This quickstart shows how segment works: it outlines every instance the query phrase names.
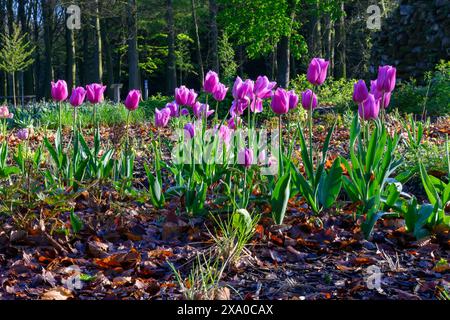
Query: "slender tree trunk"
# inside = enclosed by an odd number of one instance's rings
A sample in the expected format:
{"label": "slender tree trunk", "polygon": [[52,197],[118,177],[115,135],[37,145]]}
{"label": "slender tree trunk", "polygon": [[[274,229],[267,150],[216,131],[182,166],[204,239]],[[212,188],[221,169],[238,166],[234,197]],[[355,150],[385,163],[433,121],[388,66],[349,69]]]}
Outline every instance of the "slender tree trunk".
{"label": "slender tree trunk", "polygon": [[52,78],[52,69],[53,41],[53,25],[55,4],[54,0],[47,0],[42,2],[42,11],[44,31],[45,58],[43,82],[42,87],[42,92],[41,96],[50,97],[50,83],[53,79]]}
{"label": "slender tree trunk", "polygon": [[[8,32],[10,36],[13,32],[14,24],[15,23],[14,19],[13,0],[7,0],[6,7],[7,12],[8,28]],[[13,86],[12,86],[10,77],[8,74],[4,74],[6,75],[6,81],[7,95],[12,96],[13,94]]]}
{"label": "slender tree trunk", "polygon": [[[36,46],[34,57],[35,62],[34,65],[34,91],[37,98],[43,98],[40,94],[40,81],[41,69],[40,54],[40,50],[39,46]],[[33,18],[34,24],[33,29],[34,27],[33,34],[34,42],[36,45],[39,41],[40,28],[38,19],[39,11],[39,1],[35,1],[34,5],[33,6]]]}
{"label": "slender tree trunk", "polygon": [[173,15],[173,0],[167,0],[167,14],[166,16],[168,28],[168,50],[167,73],[167,92],[172,95],[176,86],[176,67],[175,44],[175,29]]}
{"label": "slender tree trunk", "polygon": [[213,70],[219,74],[220,72],[220,67],[218,51],[218,34],[217,17],[218,9],[216,0],[209,0],[209,5],[211,24],[211,44],[212,66],[212,70]]}
{"label": "slender tree trunk", "polygon": [[341,3],[341,16],[339,21],[338,32],[337,52],[339,61],[338,66],[338,75],[343,78],[347,78],[346,57],[346,37],[345,14],[345,5],[343,0]]}
{"label": "slender tree trunk", "polygon": [[334,23],[330,15],[326,18],[327,23],[326,36],[327,41],[326,46],[326,56],[327,58],[330,62],[330,66],[328,70],[329,75],[333,76],[334,64],[334,45],[333,41],[334,35],[333,36],[334,30]]}
{"label": "slender tree trunk", "polygon": [[111,87],[112,84],[114,84],[114,67],[113,56],[111,50],[111,45],[107,31],[111,24],[109,19],[103,22],[102,27],[102,38],[104,54],[105,58],[106,72],[108,96],[113,99],[113,90]]}
{"label": "slender tree trunk", "polygon": [[[82,67],[80,81],[85,85],[91,82],[90,72],[91,58],[89,47],[90,40],[89,35],[91,31],[89,20],[84,15],[82,19],[83,19],[82,28]],[[82,9],[87,10],[85,7]]]}
{"label": "slender tree trunk", "polygon": [[195,34],[195,38],[197,53],[197,57],[199,68],[200,82],[200,86],[204,85],[203,84],[204,74],[204,70],[202,57],[201,52],[201,45],[200,41],[198,24],[197,19],[196,11],[195,0],[191,0],[192,16],[194,26]]}
{"label": "slender tree trunk", "polygon": [[[322,34],[321,17],[317,13],[314,30],[314,40],[315,46],[314,51],[314,55],[319,56],[323,56]],[[318,13],[320,10],[320,1],[318,0],[316,4],[316,9]]]}
{"label": "slender tree trunk", "polygon": [[75,60],[76,54],[76,48],[75,35],[73,30],[69,28],[65,28],[66,32],[66,79],[69,88],[74,88],[76,85],[76,64]]}
{"label": "slender tree trunk", "polygon": [[103,71],[102,50],[101,27],[100,22],[100,10],[99,6],[100,6],[99,0],[95,0],[95,41],[94,70],[94,81],[98,83],[102,83],[103,79]]}
{"label": "slender tree trunk", "polygon": [[129,78],[129,89],[140,89],[138,62],[139,56],[138,58],[137,35],[137,21],[136,17],[137,13],[136,0],[128,0],[128,26],[129,30],[128,49]]}
{"label": "slender tree trunk", "polygon": [[[1,72],[0,75],[1,91],[1,95],[3,96],[7,96],[7,76],[5,72]],[[0,16],[5,18],[6,14],[5,0],[0,0]],[[6,33],[6,29],[7,27],[5,19],[1,19],[0,22],[1,34]],[[1,38],[0,37],[0,47],[2,44]]]}
{"label": "slender tree trunk", "polygon": [[289,34],[282,37],[279,42],[277,46],[277,67],[278,65],[277,81],[279,86],[285,88],[289,87],[290,75],[290,35],[292,32],[292,28],[293,22],[295,18],[296,2],[290,0],[289,5],[289,10],[291,18],[291,24]]}

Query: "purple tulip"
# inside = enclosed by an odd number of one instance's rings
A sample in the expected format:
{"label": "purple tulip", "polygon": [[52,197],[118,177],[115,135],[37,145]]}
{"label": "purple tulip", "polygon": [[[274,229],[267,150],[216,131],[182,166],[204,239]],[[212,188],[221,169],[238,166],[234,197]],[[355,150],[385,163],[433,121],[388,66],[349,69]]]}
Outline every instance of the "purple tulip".
{"label": "purple tulip", "polygon": [[359,106],[358,111],[361,118],[365,120],[376,119],[377,119],[379,114],[380,108],[380,101],[375,99],[375,97],[373,94],[369,94],[368,98],[362,103]]}
{"label": "purple tulip", "polygon": [[71,96],[69,100],[71,105],[74,107],[78,107],[83,104],[86,96],[86,90],[82,87],[76,87],[76,88],[72,90],[72,92]]}
{"label": "purple tulip", "polygon": [[249,104],[249,101],[247,100],[234,100],[230,109],[230,114],[233,116],[238,116],[242,115],[247,108]]}
{"label": "purple tulip", "polygon": [[360,80],[354,84],[354,86],[353,99],[355,103],[359,104],[363,102],[367,99],[369,94],[368,89],[364,80]]}
{"label": "purple tulip", "polygon": [[[179,112],[179,108],[176,102],[174,100],[173,102],[167,103],[165,107],[169,109],[171,112],[171,117],[175,117],[175,118],[179,117],[180,113]],[[187,112],[187,109],[186,110]],[[189,112],[188,113],[189,115]]]}
{"label": "purple tulip", "polygon": [[327,75],[327,70],[330,62],[320,58],[313,58],[309,66],[307,73],[307,80],[312,84],[318,86],[316,85],[321,85],[325,82]]}
{"label": "purple tulip", "polygon": [[189,110],[185,108],[183,108],[180,113],[181,113],[182,116],[189,116]]}
{"label": "purple tulip", "polygon": [[180,86],[180,87],[175,89],[175,100],[178,105],[182,106],[186,106],[188,101],[189,94],[189,90],[188,88],[184,86]]}
{"label": "purple tulip", "polygon": [[385,108],[385,109],[389,107],[391,99],[391,92],[388,92],[384,94],[384,99],[379,99],[380,105],[380,109],[381,107]]}
{"label": "purple tulip", "polygon": [[289,109],[290,102],[290,97],[287,91],[281,88],[278,88],[274,93],[272,97],[271,106],[273,112],[279,115],[285,114],[288,113]]}
{"label": "purple tulip", "polygon": [[255,113],[261,113],[263,110],[263,100],[261,98],[255,97],[252,102],[250,106],[252,112]]}
{"label": "purple tulip", "polygon": [[316,95],[312,90],[308,89],[302,93],[302,102],[301,100],[302,105],[305,110],[310,110],[312,106],[313,111],[318,105],[318,100]]}
{"label": "purple tulip", "polygon": [[184,126],[185,136],[186,138],[191,139],[195,136],[195,128],[194,124],[190,123],[188,123]]}
{"label": "purple tulip", "polygon": [[87,97],[88,101],[92,104],[97,104],[103,102],[104,98],[104,93],[106,89],[106,87],[101,84],[94,83],[86,86],[87,93]]}
{"label": "purple tulip", "polygon": [[204,90],[205,92],[213,94],[215,92],[216,88],[219,83],[219,77],[217,73],[213,71],[209,71],[206,75],[205,78],[203,86],[204,86]]}
{"label": "purple tulip", "polygon": [[233,94],[234,99],[239,99],[238,94],[243,83],[242,79],[238,76],[235,81],[233,87],[232,92],[232,96]]}
{"label": "purple tulip", "polygon": [[272,91],[275,86],[276,86],[276,82],[270,82],[268,78],[265,76],[259,76],[256,81],[254,87],[254,94],[257,98],[262,99],[267,99],[271,97]]}
{"label": "purple tulip", "polygon": [[296,94],[294,90],[292,90],[288,92],[289,96],[289,109],[291,110],[296,108],[299,102],[299,98],[297,94]]}
{"label": "purple tulip", "polygon": [[237,98],[240,100],[251,100],[253,97],[254,82],[251,80],[249,79],[242,83],[237,92]]}
{"label": "purple tulip", "polygon": [[200,102],[196,102],[193,107],[193,111],[194,115],[198,118],[207,118],[211,116],[214,112],[214,110],[209,110],[209,105],[207,104],[201,104]]}
{"label": "purple tulip", "polygon": [[383,92],[391,92],[394,90],[396,83],[396,68],[388,65],[389,66],[380,66],[379,69],[377,81],[377,87],[378,91]]}
{"label": "purple tulip", "polygon": [[224,84],[220,83],[216,86],[216,87],[214,92],[212,93],[215,100],[219,102],[223,101],[225,98],[229,88],[227,88]]}
{"label": "purple tulip", "polygon": [[28,139],[29,137],[29,132],[28,128],[24,128],[19,130],[18,131],[16,135],[19,140],[23,141]]}
{"label": "purple tulip", "polygon": [[244,165],[243,166],[247,169],[251,167],[254,159],[253,150],[246,148],[242,150],[241,150],[238,155],[238,164]]}
{"label": "purple tulip", "polygon": [[164,108],[161,110],[160,110],[157,108],[155,108],[155,126],[158,127],[165,127],[167,126],[170,119],[170,114],[171,112],[169,108]]}
{"label": "purple tulip", "polygon": [[186,105],[192,107],[196,102],[197,96],[198,96],[194,89],[190,89],[189,92],[187,100]]}
{"label": "purple tulip", "polygon": [[125,106],[129,111],[133,111],[137,109],[139,105],[139,103],[141,99],[141,92],[138,90],[131,90],[128,95],[125,101]]}
{"label": "purple tulip", "polygon": [[56,83],[52,82],[51,83],[51,93],[53,100],[57,102],[61,102],[66,100],[68,96],[68,89],[66,81],[62,80],[58,80]]}

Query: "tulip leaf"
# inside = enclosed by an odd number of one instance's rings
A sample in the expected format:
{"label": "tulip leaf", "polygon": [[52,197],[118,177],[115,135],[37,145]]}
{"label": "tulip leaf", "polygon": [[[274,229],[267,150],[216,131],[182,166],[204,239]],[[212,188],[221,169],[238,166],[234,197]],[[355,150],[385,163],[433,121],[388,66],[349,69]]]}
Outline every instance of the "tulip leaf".
{"label": "tulip leaf", "polygon": [[76,235],[83,227],[83,223],[81,219],[75,214],[73,208],[70,214],[70,221],[72,230]]}
{"label": "tulip leaf", "polygon": [[324,173],[321,178],[319,189],[319,200],[325,209],[327,209],[331,207],[335,201],[341,190],[342,184],[342,175],[343,171],[341,167],[341,162],[339,158],[334,161],[334,162],[331,168],[328,173]]}
{"label": "tulip leaf", "polygon": [[287,208],[289,197],[290,199],[290,193],[291,173],[289,169],[286,174],[280,178],[276,185],[272,195],[272,212],[274,221],[278,224],[282,224],[284,219]]}

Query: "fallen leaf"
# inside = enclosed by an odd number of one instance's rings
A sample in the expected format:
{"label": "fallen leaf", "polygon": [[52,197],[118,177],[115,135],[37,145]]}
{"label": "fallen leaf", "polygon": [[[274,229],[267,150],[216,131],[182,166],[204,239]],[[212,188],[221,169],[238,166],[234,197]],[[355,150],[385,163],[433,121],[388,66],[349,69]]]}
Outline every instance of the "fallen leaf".
{"label": "fallen leaf", "polygon": [[66,300],[70,299],[74,297],[72,293],[73,292],[68,289],[63,287],[57,287],[44,292],[44,293],[41,297],[42,300]]}

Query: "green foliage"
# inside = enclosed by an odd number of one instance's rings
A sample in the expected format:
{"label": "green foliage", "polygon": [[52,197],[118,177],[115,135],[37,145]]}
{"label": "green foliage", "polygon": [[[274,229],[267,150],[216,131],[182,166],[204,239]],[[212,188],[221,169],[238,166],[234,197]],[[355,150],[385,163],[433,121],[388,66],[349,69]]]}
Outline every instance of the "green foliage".
{"label": "green foliage", "polygon": [[450,61],[441,61],[436,67],[434,72],[429,74],[426,78],[427,83],[426,86],[418,86],[416,80],[412,79],[408,82],[404,82],[399,85],[394,92],[392,99],[391,105],[403,113],[407,113],[422,114],[425,110],[428,115],[437,115],[439,116],[450,113],[450,101],[448,97],[450,96]]}
{"label": "green foliage", "polygon": [[21,29],[16,25],[14,25],[13,31],[11,34],[7,33],[2,34],[1,38],[2,40],[2,47],[0,50],[0,69],[7,73],[12,74],[16,72],[24,70],[34,62],[33,55],[35,48],[26,40],[27,34],[21,35]]}
{"label": "green foliage", "polygon": [[389,178],[402,163],[402,160],[395,159],[395,151],[399,141],[399,137],[396,133],[392,138],[388,133],[384,124],[377,120],[371,133],[366,131],[368,123],[362,130],[358,115],[355,115],[350,132],[350,162],[342,157],[342,161],[348,173],[348,176],[344,176],[343,183],[345,191],[353,202],[361,204],[358,207],[358,213],[366,215],[366,220],[363,226],[363,230],[366,236],[369,237],[376,222],[385,212],[381,211],[384,202],[388,206],[392,205],[399,195],[394,183]]}
{"label": "green foliage", "polygon": [[225,31],[219,39],[218,48],[218,53],[221,71],[222,82],[232,85],[231,84],[234,78],[237,73],[238,66],[235,60],[235,52],[229,40],[229,37]]}

